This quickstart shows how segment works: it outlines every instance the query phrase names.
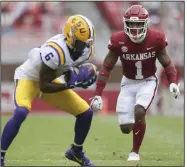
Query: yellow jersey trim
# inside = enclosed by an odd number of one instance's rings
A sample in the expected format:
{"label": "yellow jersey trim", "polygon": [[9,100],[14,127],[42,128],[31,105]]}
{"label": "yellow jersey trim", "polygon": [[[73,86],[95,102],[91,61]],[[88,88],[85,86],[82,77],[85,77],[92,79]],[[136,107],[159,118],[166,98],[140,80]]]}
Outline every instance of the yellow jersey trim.
{"label": "yellow jersey trim", "polygon": [[64,65],[65,63],[65,55],[63,50],[57,43],[53,42],[47,42],[47,46],[49,46],[53,48],[57,53],[59,57],[59,65]]}

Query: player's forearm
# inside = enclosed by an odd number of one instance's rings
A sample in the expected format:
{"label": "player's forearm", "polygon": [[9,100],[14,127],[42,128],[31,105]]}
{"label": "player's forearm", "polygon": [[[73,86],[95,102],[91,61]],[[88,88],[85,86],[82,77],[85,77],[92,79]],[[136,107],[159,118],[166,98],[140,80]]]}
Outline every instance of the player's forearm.
{"label": "player's forearm", "polygon": [[165,72],[168,80],[170,84],[171,83],[177,83],[177,71],[175,67],[170,60],[169,63],[165,66],[164,67]]}
{"label": "player's forearm", "polygon": [[157,57],[159,61],[164,68],[167,78],[170,84],[171,83],[177,83],[177,72],[175,67],[171,61],[171,60],[167,53],[165,47],[164,49],[160,51],[157,55]]}
{"label": "player's forearm", "polygon": [[114,67],[108,64],[109,63],[104,63],[99,73],[98,80],[97,78],[96,86],[95,95],[100,96],[101,96],[104,89],[110,76],[110,74],[113,68]]}
{"label": "player's forearm", "polygon": [[53,93],[61,91],[68,89],[66,85],[66,84],[63,83],[61,84],[54,83],[50,82],[52,83],[48,83],[41,85],[40,86],[40,90],[45,93]]}

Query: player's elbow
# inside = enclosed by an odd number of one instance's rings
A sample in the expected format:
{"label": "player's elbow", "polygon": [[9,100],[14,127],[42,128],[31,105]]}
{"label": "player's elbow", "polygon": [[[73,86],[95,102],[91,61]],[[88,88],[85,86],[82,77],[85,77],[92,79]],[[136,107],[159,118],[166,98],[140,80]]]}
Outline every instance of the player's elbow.
{"label": "player's elbow", "polygon": [[40,91],[44,93],[48,93],[47,89],[44,87],[40,87]]}
{"label": "player's elbow", "polygon": [[47,88],[45,87],[40,87],[40,91],[44,93],[48,93],[47,90]]}
{"label": "player's elbow", "polygon": [[49,93],[47,91],[47,87],[45,83],[40,82],[39,87],[40,85],[40,91],[44,93]]}

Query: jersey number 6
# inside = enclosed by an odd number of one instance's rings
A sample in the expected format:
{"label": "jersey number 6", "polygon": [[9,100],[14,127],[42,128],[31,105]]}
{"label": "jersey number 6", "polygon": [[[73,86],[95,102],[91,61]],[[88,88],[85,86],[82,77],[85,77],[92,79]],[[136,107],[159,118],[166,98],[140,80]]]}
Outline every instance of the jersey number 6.
{"label": "jersey number 6", "polygon": [[46,61],[50,60],[53,56],[54,57],[55,56],[51,53],[47,54],[45,57]]}

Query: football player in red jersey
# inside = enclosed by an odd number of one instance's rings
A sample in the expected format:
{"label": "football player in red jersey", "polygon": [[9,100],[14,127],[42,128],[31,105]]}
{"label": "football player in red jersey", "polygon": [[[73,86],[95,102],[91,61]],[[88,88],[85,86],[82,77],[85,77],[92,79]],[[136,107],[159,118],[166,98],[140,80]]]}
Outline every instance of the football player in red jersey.
{"label": "football player in red jersey", "polygon": [[133,130],[133,146],[128,158],[129,161],[136,161],[140,160],[139,151],[141,144],[143,140],[146,128],[145,114],[151,103],[157,91],[158,81],[155,75],[156,71],[156,58],[160,62],[164,69],[170,84],[170,92],[175,96],[173,97],[178,98],[180,94],[179,87],[177,83],[177,72],[168,55],[165,48],[168,44],[164,34],[148,28],[149,13],[142,5],[133,5],[127,9],[123,18],[124,26],[124,31],[115,32],[111,35],[108,47],[109,51],[105,58],[97,80],[95,94],[91,102],[91,106],[94,111],[102,110],[102,93],[112,70],[118,59],[120,58],[123,70],[123,76],[121,82],[121,89],[117,101],[116,110],[120,127],[122,133],[128,134]]}

